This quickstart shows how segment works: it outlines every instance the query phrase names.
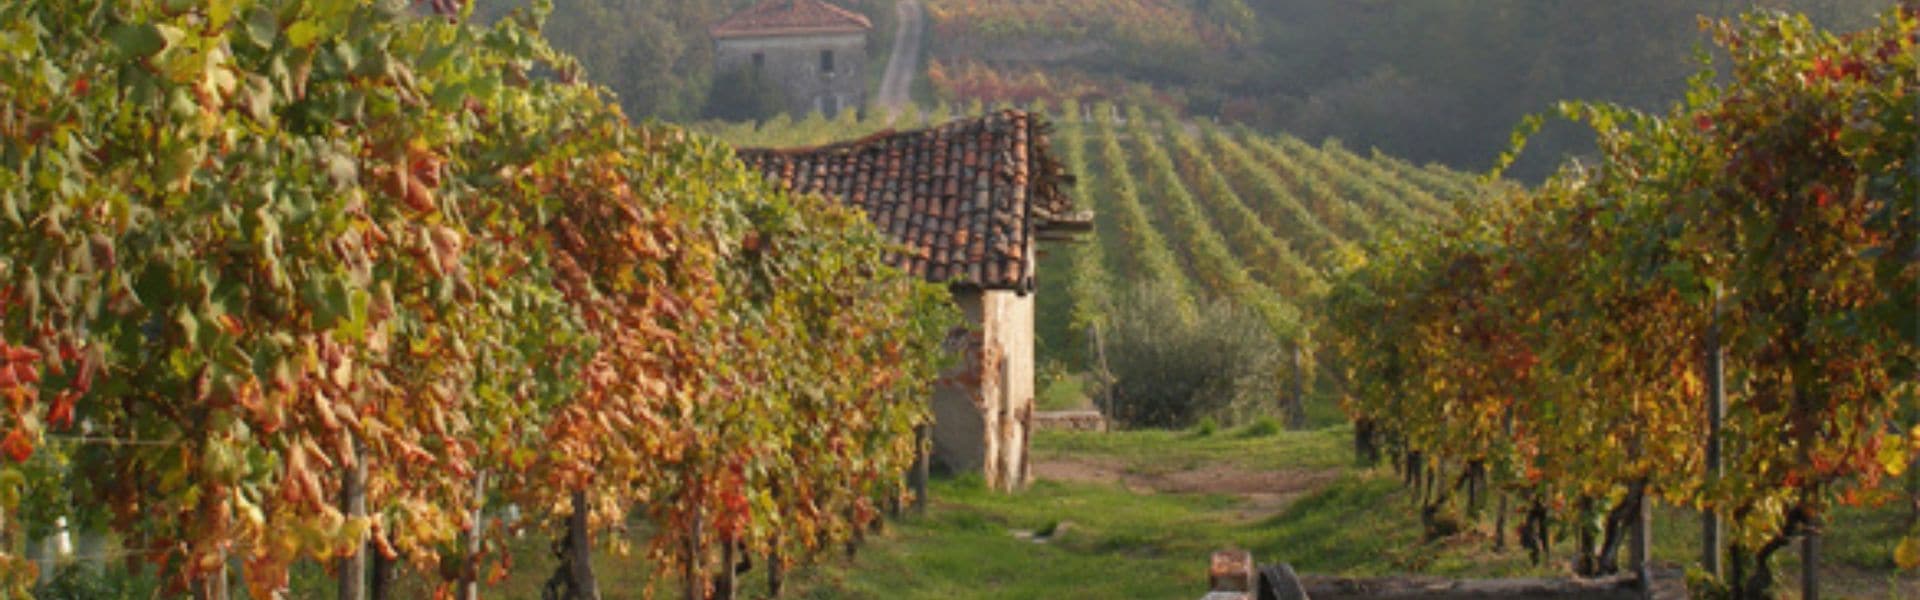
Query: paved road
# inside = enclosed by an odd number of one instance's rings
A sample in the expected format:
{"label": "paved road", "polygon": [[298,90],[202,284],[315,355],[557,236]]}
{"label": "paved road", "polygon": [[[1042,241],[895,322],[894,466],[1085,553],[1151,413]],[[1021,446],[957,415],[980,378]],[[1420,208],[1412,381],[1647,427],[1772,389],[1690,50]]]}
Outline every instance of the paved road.
{"label": "paved road", "polygon": [[896,118],[903,107],[912,102],[910,94],[912,79],[919,65],[919,57],[925,26],[924,11],[918,0],[901,0],[896,4],[897,18],[896,34],[887,66],[878,93],[877,104],[888,111],[890,120]]}

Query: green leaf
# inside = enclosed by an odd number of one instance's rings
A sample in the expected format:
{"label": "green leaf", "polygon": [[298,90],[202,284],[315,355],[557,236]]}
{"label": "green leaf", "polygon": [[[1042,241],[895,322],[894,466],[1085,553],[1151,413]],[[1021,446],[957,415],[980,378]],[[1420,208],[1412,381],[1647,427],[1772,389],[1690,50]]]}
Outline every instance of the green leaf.
{"label": "green leaf", "polygon": [[306,48],[311,46],[317,38],[324,33],[316,23],[302,20],[295,23],[288,27],[286,31],[287,39],[291,46],[299,48]]}
{"label": "green leaf", "polygon": [[180,307],[175,310],[174,322],[180,329],[185,338],[186,347],[197,347],[200,330],[198,320],[184,307]]}
{"label": "green leaf", "polygon": [[124,62],[152,56],[167,47],[169,41],[157,24],[150,23],[117,26],[107,34],[108,39],[112,42]]}
{"label": "green leaf", "polygon": [[277,37],[279,28],[277,19],[271,11],[263,7],[256,7],[248,12],[244,26],[246,34],[256,43],[264,47],[271,47]]}

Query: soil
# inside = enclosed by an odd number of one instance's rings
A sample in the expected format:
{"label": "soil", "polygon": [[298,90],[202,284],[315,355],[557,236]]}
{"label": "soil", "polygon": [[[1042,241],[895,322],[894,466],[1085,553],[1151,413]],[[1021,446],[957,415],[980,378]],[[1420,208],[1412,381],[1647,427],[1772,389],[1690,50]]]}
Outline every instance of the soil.
{"label": "soil", "polygon": [[1082,483],[1104,483],[1117,484],[1135,493],[1208,494],[1239,496],[1245,500],[1238,509],[1242,517],[1257,518],[1269,516],[1301,496],[1319,489],[1339,476],[1338,469],[1293,469],[1250,471],[1228,465],[1210,464],[1187,470],[1164,473],[1143,473],[1129,469],[1121,461],[1086,457],[1047,457],[1036,460],[1032,466],[1032,474],[1037,479]]}

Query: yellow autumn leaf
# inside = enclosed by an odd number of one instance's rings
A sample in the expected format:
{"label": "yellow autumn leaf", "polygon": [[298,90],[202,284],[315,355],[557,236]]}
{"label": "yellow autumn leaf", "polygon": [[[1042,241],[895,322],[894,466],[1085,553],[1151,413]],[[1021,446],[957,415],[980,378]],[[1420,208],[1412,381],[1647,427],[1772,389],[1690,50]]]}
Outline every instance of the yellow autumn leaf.
{"label": "yellow autumn leaf", "polygon": [[1879,461],[1889,475],[1894,476],[1900,476],[1909,465],[1910,455],[1907,444],[1902,444],[1898,435],[1887,435],[1880,447],[1878,457]]}
{"label": "yellow autumn leaf", "polygon": [[1920,538],[1910,536],[1904,538],[1895,550],[1894,557],[1896,564],[1903,569],[1910,569],[1920,566]]}

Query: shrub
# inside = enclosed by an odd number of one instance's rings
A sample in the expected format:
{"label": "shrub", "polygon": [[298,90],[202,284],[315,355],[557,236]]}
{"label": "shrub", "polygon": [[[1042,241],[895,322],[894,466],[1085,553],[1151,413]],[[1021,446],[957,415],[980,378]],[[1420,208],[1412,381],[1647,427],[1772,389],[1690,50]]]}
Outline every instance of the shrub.
{"label": "shrub", "polygon": [[1196,306],[1169,284],[1153,282],[1136,285],[1115,304],[1106,352],[1114,377],[1111,390],[1113,418],[1127,426],[1184,428],[1204,416],[1223,417],[1276,394],[1282,346],[1257,314],[1223,299]]}
{"label": "shrub", "polygon": [[1203,416],[1195,427],[1193,433],[1194,437],[1208,437],[1216,433],[1219,427],[1215,419],[1209,416]]}
{"label": "shrub", "polygon": [[1253,438],[1273,436],[1280,432],[1282,428],[1278,420],[1270,416],[1261,416],[1242,429],[1238,435],[1243,438]]}

